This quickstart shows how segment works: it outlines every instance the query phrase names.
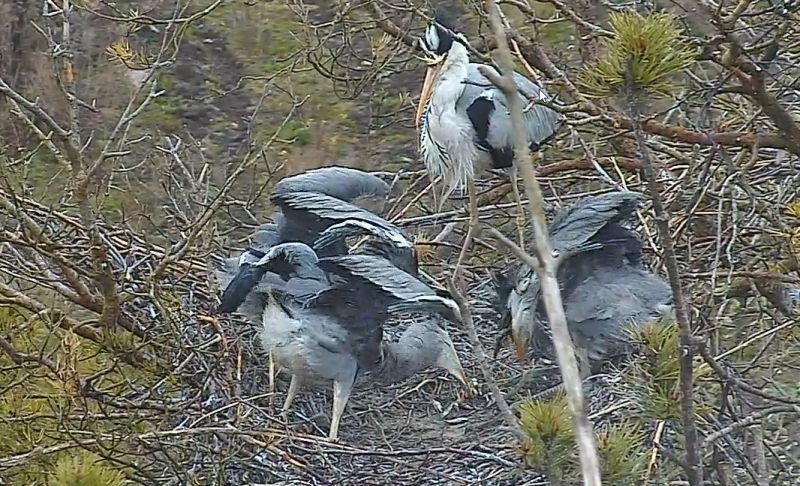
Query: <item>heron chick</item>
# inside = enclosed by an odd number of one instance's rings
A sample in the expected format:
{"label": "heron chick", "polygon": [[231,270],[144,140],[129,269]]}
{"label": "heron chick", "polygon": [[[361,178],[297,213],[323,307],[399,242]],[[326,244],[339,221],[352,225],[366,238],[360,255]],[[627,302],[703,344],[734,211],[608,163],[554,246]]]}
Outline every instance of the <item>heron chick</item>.
{"label": "heron chick", "polygon": [[[444,369],[468,386],[464,371],[450,337],[443,325],[445,319],[460,320],[459,307],[450,299],[439,295],[413,275],[397,267],[390,258],[414,272],[417,266],[406,261],[416,256],[407,238],[401,230],[378,216],[339,199],[321,193],[299,191],[276,193],[272,199],[281,209],[283,220],[274,240],[279,242],[269,247],[251,248],[238,257],[226,260],[220,273],[225,286],[219,312],[241,312],[253,322],[261,324],[260,343],[293,375],[283,409],[287,411],[304,383],[334,381],[333,409],[329,439],[336,440],[345,405],[355,384],[366,381],[388,384],[406,378],[428,367]],[[429,317],[409,324],[395,343],[383,339],[383,329],[392,313],[411,312],[440,315],[444,318]],[[382,255],[347,255],[344,240],[354,229],[366,232],[379,240],[366,248],[380,249]],[[319,240],[313,248],[303,242]]]}
{"label": "heron chick", "polygon": [[[559,211],[550,226],[550,236],[558,265],[557,274],[568,327],[584,375],[590,370],[594,371],[608,359],[631,352],[625,329],[630,326],[641,326],[672,312],[672,291],[664,280],[643,267],[641,260],[641,242],[636,234],[624,225],[631,219],[643,196],[633,192],[614,192],[589,197]],[[519,359],[524,360],[530,347],[539,356],[553,356],[552,336],[545,311],[538,278],[534,270],[522,264],[513,279],[498,273],[495,281],[502,307],[503,319],[507,325]]]}

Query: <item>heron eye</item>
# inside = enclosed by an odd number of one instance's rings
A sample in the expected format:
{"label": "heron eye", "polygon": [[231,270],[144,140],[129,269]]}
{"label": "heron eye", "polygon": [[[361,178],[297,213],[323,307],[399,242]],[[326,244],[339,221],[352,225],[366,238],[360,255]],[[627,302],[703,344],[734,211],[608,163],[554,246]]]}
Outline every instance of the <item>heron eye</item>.
{"label": "heron eye", "polygon": [[528,276],[519,281],[517,285],[517,292],[519,293],[523,293],[528,289],[530,282],[530,277]]}

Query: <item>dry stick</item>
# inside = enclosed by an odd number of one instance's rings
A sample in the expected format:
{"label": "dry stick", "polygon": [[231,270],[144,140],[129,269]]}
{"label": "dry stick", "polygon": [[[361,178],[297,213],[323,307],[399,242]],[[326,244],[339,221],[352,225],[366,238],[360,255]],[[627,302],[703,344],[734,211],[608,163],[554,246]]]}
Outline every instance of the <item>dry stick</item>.
{"label": "dry stick", "polygon": [[634,135],[643,161],[642,170],[653,204],[660,242],[663,249],[662,261],[666,267],[672,291],[676,317],[679,326],[681,350],[680,361],[680,401],[685,442],[685,468],[690,486],[701,486],[703,482],[703,472],[700,462],[698,436],[695,420],[693,397],[694,378],[693,374],[694,344],[686,300],[684,296],[667,212],[661,197],[662,185],[657,177],[653,161],[641,130],[641,118],[638,104],[632,86],[628,95],[631,100],[630,107]]}
{"label": "dry stick", "polygon": [[564,310],[556,275],[556,264],[546,229],[544,211],[544,200],[532,166],[526,137],[523,130],[523,106],[518,95],[519,91],[513,77],[514,65],[500,18],[499,8],[495,0],[486,0],[485,4],[500,54],[498,60],[504,76],[499,77],[489,70],[481,69],[482,74],[501,89],[509,103],[514,140],[514,164],[523,177],[526,193],[529,200],[538,260],[535,269],[539,276],[547,315],[552,331],[555,348],[571,413],[574,421],[584,483],[588,486],[601,486],[598,455],[595,447],[593,431],[585,411],[581,381],[573,347],[567,326]]}
{"label": "dry stick", "polygon": [[467,331],[468,337],[473,348],[473,354],[477,362],[494,401],[499,409],[501,417],[515,435],[518,441],[523,442],[528,438],[521,428],[513,412],[504,397],[493,377],[488,357],[479,339],[468,304],[463,294],[459,291],[454,279],[451,279],[448,284],[449,290],[460,310],[463,325]]}

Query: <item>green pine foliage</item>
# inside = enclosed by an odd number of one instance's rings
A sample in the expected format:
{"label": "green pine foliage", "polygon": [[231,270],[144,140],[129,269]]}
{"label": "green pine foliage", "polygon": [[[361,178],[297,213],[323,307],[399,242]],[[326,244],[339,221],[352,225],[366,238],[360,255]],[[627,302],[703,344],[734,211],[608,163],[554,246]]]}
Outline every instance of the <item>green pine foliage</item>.
{"label": "green pine foliage", "polygon": [[605,42],[605,54],[594,64],[586,68],[579,81],[588,97],[605,98],[625,94],[628,90],[629,77],[628,70],[632,71],[630,88],[650,94],[667,96],[675,89],[672,81],[673,75],[692,64],[696,56],[696,50],[682,34],[678,27],[674,16],[666,13],[651,13],[644,16],[634,10],[610,14],[610,23],[614,36]]}
{"label": "green pine foliage", "polygon": [[47,481],[47,486],[121,486],[125,484],[125,477],[123,473],[104,464],[100,458],[94,454],[87,451],[82,451],[77,454],[65,454],[57,461]]}
{"label": "green pine foliage", "polygon": [[[680,423],[681,418],[680,399],[680,341],[678,325],[674,322],[654,322],[630,333],[632,342],[637,343],[642,357],[634,364],[626,374],[626,378],[631,394],[636,400],[643,420],[672,420]],[[703,397],[710,391],[710,387],[703,387],[702,394],[700,388],[695,385],[695,407],[698,414],[706,411],[712,404]],[[708,367],[695,365],[694,377],[696,382],[708,376],[710,372]]]}
{"label": "green pine foliage", "polygon": [[[523,403],[519,408],[521,427],[529,439],[521,448],[526,465],[544,473],[555,484],[572,484],[580,481],[580,465],[574,440],[574,429],[566,399],[563,394],[547,401],[531,401]],[[638,423],[624,422],[601,426],[597,431],[596,442],[601,461],[601,474],[607,484],[631,485],[640,483],[646,470],[647,458],[646,437]]]}
{"label": "green pine foliage", "polygon": [[639,424],[632,422],[622,422],[602,426],[597,433],[597,446],[601,461],[601,476],[606,484],[612,484],[621,486],[642,484],[643,478],[647,469],[647,449],[645,445],[646,437]]}
{"label": "green pine foliage", "polygon": [[[115,419],[107,417],[99,404],[79,396],[81,380],[98,373],[102,375],[95,378],[92,386],[105,394],[126,393],[133,387],[143,387],[157,380],[159,376],[147,367],[141,369],[119,363],[108,353],[106,347],[93,343],[61,329],[47,318],[36,318],[26,311],[11,306],[0,309],[0,333],[21,353],[31,356],[42,355],[55,365],[55,371],[31,362],[18,365],[5,353],[0,353],[0,438],[0,456],[8,457],[69,443],[75,439],[74,431],[78,430],[88,435],[119,430],[120,424],[127,430],[143,433],[151,430],[158,424],[126,417]],[[85,454],[77,456],[72,452],[65,458],[47,454],[36,455],[18,466],[4,470],[3,475],[13,484],[49,484],[66,485],[123,484],[118,481],[100,481],[116,476],[102,468],[89,466],[97,461]],[[128,450],[124,444],[119,444],[113,454],[125,459]],[[77,471],[71,477],[67,471]]]}
{"label": "green pine foliage", "polygon": [[574,429],[566,398],[562,393],[548,401],[531,401],[521,404],[519,408],[521,427],[528,437],[528,441],[521,448],[527,465],[535,469],[546,473],[551,480],[559,483],[577,473],[577,458],[574,443]]}

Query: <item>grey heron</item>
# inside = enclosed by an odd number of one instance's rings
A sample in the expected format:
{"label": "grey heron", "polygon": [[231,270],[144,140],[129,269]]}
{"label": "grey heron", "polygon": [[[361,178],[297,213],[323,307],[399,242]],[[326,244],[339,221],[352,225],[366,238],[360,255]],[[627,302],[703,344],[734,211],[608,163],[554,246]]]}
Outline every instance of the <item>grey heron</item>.
{"label": "grey heron", "polygon": [[[441,14],[437,13],[435,19],[426,29],[423,41],[424,48],[433,58],[429,62],[416,115],[421,157],[433,179],[441,175],[444,185],[443,200],[458,188],[468,188],[471,212],[476,212],[477,204],[473,178],[481,172],[492,168],[505,169],[513,166],[514,144],[508,102],[503,92],[481,73],[479,68],[494,69],[490,66],[470,62],[466,38],[456,31]],[[535,151],[553,138],[563,122],[559,113],[543,105],[532,102],[520,94],[521,101],[524,107],[524,129],[530,151]],[[513,74],[520,90],[536,100],[545,101],[551,100],[542,88],[518,73]],[[472,222],[477,221],[477,214],[471,214]]]}
{"label": "grey heron", "polygon": [[[388,184],[376,176],[357,169],[338,166],[331,166],[311,170],[280,180],[275,186],[273,192],[276,195],[288,194],[298,192],[308,192],[321,194],[368,209],[380,208],[388,195],[390,189]],[[263,249],[282,242],[295,241],[304,233],[304,228],[293,226],[282,213],[278,212],[273,217],[273,222],[262,225],[251,236],[251,240],[258,248]],[[312,238],[305,243],[313,243]]]}
{"label": "grey heron", "polygon": [[[300,240],[316,239],[315,249],[300,241],[279,243],[264,250],[251,248],[236,259],[226,260],[220,276],[226,284],[218,311],[224,312],[240,311],[253,322],[261,324],[260,341],[264,348],[293,374],[283,409],[287,412],[304,382],[334,381],[333,408],[329,438],[336,439],[342,414],[354,384],[367,380],[382,383],[398,381],[429,367],[443,368],[468,386],[461,364],[449,335],[437,319],[432,317],[410,324],[395,343],[383,340],[383,327],[390,314],[402,312],[436,313],[452,320],[459,320],[458,306],[451,299],[439,295],[412,274],[416,268],[413,246],[401,230],[375,215],[339,199],[313,192],[288,192],[273,195],[273,200],[281,209],[286,224]],[[341,249],[346,237],[362,233],[371,235],[377,240],[363,249],[380,255],[365,254],[320,256],[324,252]],[[399,269],[393,262],[409,269],[412,273]]]}
{"label": "grey heron", "polygon": [[[644,196],[633,192],[613,192],[586,198],[558,212],[550,227],[550,236],[558,263],[557,276],[561,290],[568,327],[584,372],[614,357],[628,352],[629,344],[624,331],[627,326],[640,326],[658,319],[672,310],[672,291],[664,280],[643,267],[641,260],[641,243],[636,233],[625,226]],[[530,346],[539,355],[552,355],[552,340],[535,271],[523,264],[513,279],[495,273],[505,324],[510,326],[511,337],[519,359],[524,359]]]}

